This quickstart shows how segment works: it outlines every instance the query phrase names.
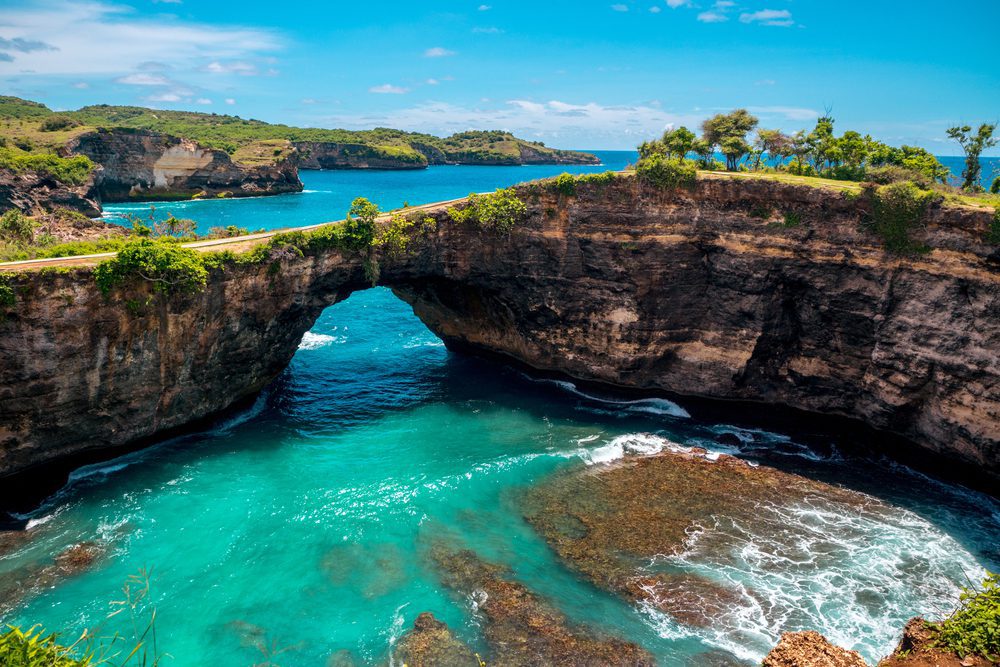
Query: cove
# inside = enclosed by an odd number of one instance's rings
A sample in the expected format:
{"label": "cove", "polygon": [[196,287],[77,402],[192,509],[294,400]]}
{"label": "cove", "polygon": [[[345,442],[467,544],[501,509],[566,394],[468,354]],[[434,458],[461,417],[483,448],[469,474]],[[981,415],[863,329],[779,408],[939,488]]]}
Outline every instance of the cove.
{"label": "cove", "polygon": [[[497,364],[449,353],[386,289],[364,290],[326,309],[300,344],[292,363],[250,411],[209,431],[77,472],[71,485],[26,519],[35,535],[0,560],[6,580],[16,582],[73,543],[94,542],[106,551],[94,569],[21,599],[2,619],[74,630],[100,622],[124,577],[140,566],[152,567],[161,641],[178,663],[244,664],[262,658],[258,643],[284,650],[282,664],[322,664],[346,648],[361,662],[377,662],[419,613],[431,610],[475,646],[480,639],[470,602],[444,593],[425,555],[426,544],[441,539],[458,542],[512,568],[516,576],[572,618],[637,642],[668,664],[730,664],[759,660],[783,630],[812,627],[872,659],[889,651],[903,622],[915,613],[938,611],[966,580],[996,566],[997,503],[985,496],[927,478],[878,456],[858,456],[833,445],[810,447],[788,435],[687,418],[685,404],[591,393],[571,384],[546,382]],[[728,543],[721,552],[691,553],[692,566],[731,574],[769,601],[794,591],[795,613],[777,618],[737,606],[732,615],[753,630],[750,640],[725,623],[706,629],[682,628],[594,589],[564,568],[523,520],[519,500],[525,491],[558,472],[616,458],[625,437],[700,446],[857,489],[887,503],[894,511],[877,515],[799,511],[786,519],[792,531],[808,525],[813,551],[793,566],[771,563]]]}
{"label": "cove", "polygon": [[[440,536],[463,541],[485,556],[511,565],[518,577],[576,620],[588,622],[642,644],[666,664],[704,664],[706,653],[722,651],[733,659],[760,659],[777,639],[778,628],[761,627],[755,643],[738,647],[726,628],[689,632],[657,621],[574,578],[521,519],[516,501],[521,490],[561,468],[586,465],[619,436],[645,432],[838,482],[886,499],[897,511],[879,522],[826,516],[817,527],[824,557],[787,571],[739,561],[728,564],[765,594],[779,595],[790,583],[810,593],[800,601],[803,623],[819,622],[829,637],[852,637],[869,659],[889,651],[903,622],[915,613],[933,611],[982,567],[997,568],[995,535],[1000,526],[1000,506],[984,496],[934,481],[884,460],[856,458],[805,447],[782,435],[684,419],[682,408],[663,401],[620,403],[589,399],[569,386],[534,380],[514,370],[447,351],[387,290],[368,290],[328,309],[302,344],[290,367],[249,412],[210,431],[78,471],[69,487],[28,518],[38,537],[0,562],[5,580],[81,540],[107,542],[108,554],[97,567],[22,602],[3,621],[77,630],[102,620],[123,578],[141,566],[152,567],[160,640],[178,664],[242,665],[260,657],[246,633],[253,627],[289,650],[281,664],[318,665],[345,648],[363,662],[375,662],[421,611],[431,610],[475,645],[476,623],[467,604],[445,595],[422,554],[423,544]],[[822,563],[877,543],[878,553],[849,567],[825,570]],[[875,593],[873,571],[892,584]]]}

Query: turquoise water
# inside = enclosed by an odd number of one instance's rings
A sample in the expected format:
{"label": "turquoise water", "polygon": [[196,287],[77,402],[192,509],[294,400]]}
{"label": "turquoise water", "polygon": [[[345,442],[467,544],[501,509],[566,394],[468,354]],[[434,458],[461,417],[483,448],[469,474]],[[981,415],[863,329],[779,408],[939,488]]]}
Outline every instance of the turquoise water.
{"label": "turquoise water", "polygon": [[[285,650],[273,662],[283,665],[323,665],[340,650],[349,650],[361,664],[378,661],[421,611],[432,611],[472,643],[481,641],[471,602],[444,592],[426,558],[427,545],[439,539],[470,546],[489,559],[509,564],[519,578],[571,617],[638,642],[656,654],[663,665],[703,665],[709,651],[729,657],[733,664],[760,659],[784,630],[812,628],[874,660],[891,649],[904,622],[914,614],[944,612],[962,584],[1000,566],[1000,504],[982,495],[929,478],[885,459],[848,453],[828,443],[809,447],[786,435],[693,420],[681,406],[662,399],[624,400],[581,391],[569,384],[535,379],[497,364],[451,353],[388,290],[372,288],[328,309],[305,338],[291,365],[249,410],[208,430],[76,472],[69,486],[28,516],[32,540],[0,560],[0,580],[21,577],[70,545],[91,540],[106,545],[108,553],[96,566],[23,601],[0,621],[76,632],[103,623],[105,632],[128,629],[122,615],[104,622],[125,578],[142,567],[152,568],[152,601],[157,609],[158,644],[175,665],[243,666],[267,659],[248,636]],[[518,492],[558,470],[615,458],[628,443],[699,445],[847,486],[872,497],[862,509],[816,499],[763,510],[773,530],[757,534],[736,522],[721,522],[692,541],[674,565],[740,586],[748,594],[710,628],[685,628],[648,609],[632,607],[578,580],[556,560],[520,516]],[[385,206],[430,201],[497,187],[536,169],[459,167],[421,172],[305,172],[308,193],[264,199],[184,204],[201,220],[240,219],[243,226],[288,226],[336,218],[350,197],[366,194]]]}

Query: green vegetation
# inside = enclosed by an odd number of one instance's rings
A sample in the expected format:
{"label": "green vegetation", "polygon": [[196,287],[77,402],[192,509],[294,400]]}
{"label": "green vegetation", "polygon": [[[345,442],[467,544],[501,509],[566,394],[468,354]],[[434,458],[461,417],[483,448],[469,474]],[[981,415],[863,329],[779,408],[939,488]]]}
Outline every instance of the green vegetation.
{"label": "green vegetation", "polygon": [[16,173],[35,171],[49,176],[61,182],[73,185],[79,185],[85,182],[89,178],[94,166],[90,159],[84,156],[78,156],[66,158],[50,153],[30,153],[15,148],[3,147],[0,150],[0,168],[10,169]]}
{"label": "green vegetation", "polygon": [[987,236],[987,240],[994,245],[1000,245],[1000,204],[995,208],[994,213]]}
{"label": "green vegetation", "polygon": [[452,208],[448,210],[448,215],[457,223],[473,222],[483,228],[492,230],[504,235],[510,234],[514,227],[527,216],[527,208],[524,202],[520,200],[514,188],[506,188],[484,195],[470,194],[466,205],[460,209]]}
{"label": "green vegetation", "polygon": [[865,191],[872,204],[871,228],[882,240],[885,248],[890,252],[898,254],[909,254],[928,251],[926,247],[914,241],[911,236],[912,232],[922,224],[929,206],[942,200],[941,195],[922,189],[910,182],[902,182],[871,188]]}
{"label": "green vegetation", "polygon": [[11,209],[0,215],[0,240],[8,244],[30,244],[34,238],[35,223],[26,215],[17,209]]}
{"label": "green vegetation", "polygon": [[960,606],[950,617],[936,626],[938,633],[935,644],[962,657],[976,655],[995,661],[1000,660],[1000,575],[989,573],[979,589],[972,586],[963,589],[960,598]]}
{"label": "green vegetation", "polygon": [[40,123],[39,129],[43,132],[54,132],[82,125],[80,121],[74,118],[61,114],[59,115],[53,115],[46,118]]}
{"label": "green vegetation", "polygon": [[202,255],[198,251],[186,248],[169,239],[136,238],[125,243],[114,257],[99,264],[94,271],[96,283],[103,294],[108,295],[114,288],[140,281],[151,284],[154,291],[167,294],[196,292],[204,288],[207,280],[207,272]]}
{"label": "green vegetation", "polygon": [[575,177],[568,173],[564,173],[555,178],[554,185],[556,191],[565,196],[571,196],[575,195],[576,191],[577,182]]}
{"label": "green vegetation", "polygon": [[694,185],[697,173],[697,168],[694,162],[683,158],[670,157],[662,153],[652,153],[638,162],[636,166],[637,177],[644,183],[660,189],[671,189],[679,187],[690,187]]}
{"label": "green vegetation", "polygon": [[0,272],[0,308],[9,308],[15,305],[16,301],[16,297],[13,285],[11,284],[9,275]]}
{"label": "green vegetation", "polygon": [[58,645],[56,635],[52,634],[47,636],[36,626],[25,631],[12,627],[0,636],[0,665],[7,667],[86,667],[92,664],[90,659],[78,659],[73,657],[74,651],[72,647]]}
{"label": "green vegetation", "polygon": [[981,171],[980,156],[983,150],[988,149],[996,145],[998,140],[994,135],[996,124],[982,123],[974,133],[972,127],[968,125],[951,127],[947,130],[948,136],[960,144],[966,156],[966,163],[962,175],[964,182],[961,189],[972,192],[981,191],[980,181]]}
{"label": "green vegetation", "polygon": [[749,153],[751,149],[746,137],[758,124],[759,120],[744,109],[737,109],[727,114],[718,114],[702,122],[703,141],[710,146],[718,146],[719,150],[727,158],[726,168],[731,171],[736,170],[740,161],[745,154]]}

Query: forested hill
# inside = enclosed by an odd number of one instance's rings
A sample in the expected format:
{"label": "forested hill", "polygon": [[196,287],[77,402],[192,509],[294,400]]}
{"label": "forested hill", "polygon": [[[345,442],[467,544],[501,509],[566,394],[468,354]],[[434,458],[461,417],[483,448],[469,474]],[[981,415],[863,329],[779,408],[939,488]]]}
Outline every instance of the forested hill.
{"label": "forested hill", "polygon": [[[598,159],[591,154],[548,148],[541,143],[524,140],[502,131],[469,131],[442,138],[433,135],[383,128],[361,131],[296,127],[213,113],[156,110],[142,107],[101,105],[87,106],[75,111],[54,112],[43,104],[3,95],[0,99],[0,133],[8,144],[27,151],[59,151],[73,138],[99,128],[123,128],[149,130],[195,141],[207,147],[225,150],[237,163],[250,164],[272,163],[290,155],[293,149],[302,149],[305,157],[334,145],[345,147],[349,155],[362,155],[406,168],[451,163],[468,164],[580,164],[597,163]],[[324,166],[303,162],[303,168]]]}

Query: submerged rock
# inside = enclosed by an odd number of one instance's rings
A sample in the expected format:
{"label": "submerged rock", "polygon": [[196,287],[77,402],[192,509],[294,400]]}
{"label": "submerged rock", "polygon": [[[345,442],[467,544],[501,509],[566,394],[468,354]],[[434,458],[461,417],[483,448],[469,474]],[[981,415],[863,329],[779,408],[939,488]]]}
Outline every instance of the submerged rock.
{"label": "submerged rock", "polygon": [[814,631],[784,633],[780,642],[764,659],[761,667],[867,667],[867,664],[858,653],[833,645],[822,635]]}
{"label": "submerged rock", "polygon": [[445,623],[438,621],[430,612],[424,612],[418,616],[412,629],[400,639],[393,652],[393,664],[401,664],[410,667],[481,667],[481,662],[468,646],[457,639]]}
{"label": "submerged rock", "polygon": [[692,450],[626,458],[609,465],[574,470],[554,477],[527,492],[522,504],[526,518],[563,560],[595,584],[633,601],[649,604],[687,626],[709,626],[752,592],[659,562],[685,550],[692,538],[702,535],[721,516],[737,517],[747,529],[767,522],[767,526],[751,533],[781,535],[782,525],[773,525],[781,518],[761,510],[813,495],[850,503],[862,502],[860,495],[766,467],[755,467],[729,455],[714,457]]}
{"label": "submerged rock", "polygon": [[471,550],[451,550],[438,546],[431,551],[445,586],[473,599],[476,610],[483,618],[483,635],[491,651],[485,663],[515,667],[531,665],[580,666],[643,666],[655,664],[651,655],[635,644],[616,638],[600,638],[584,628],[570,625],[566,617],[522,584],[513,581],[505,568],[482,560]]}
{"label": "submerged rock", "polygon": [[0,614],[13,609],[21,601],[66,579],[91,569],[107,554],[109,545],[103,542],[87,541],[69,546],[56,555],[52,563],[32,563],[0,575]]}

